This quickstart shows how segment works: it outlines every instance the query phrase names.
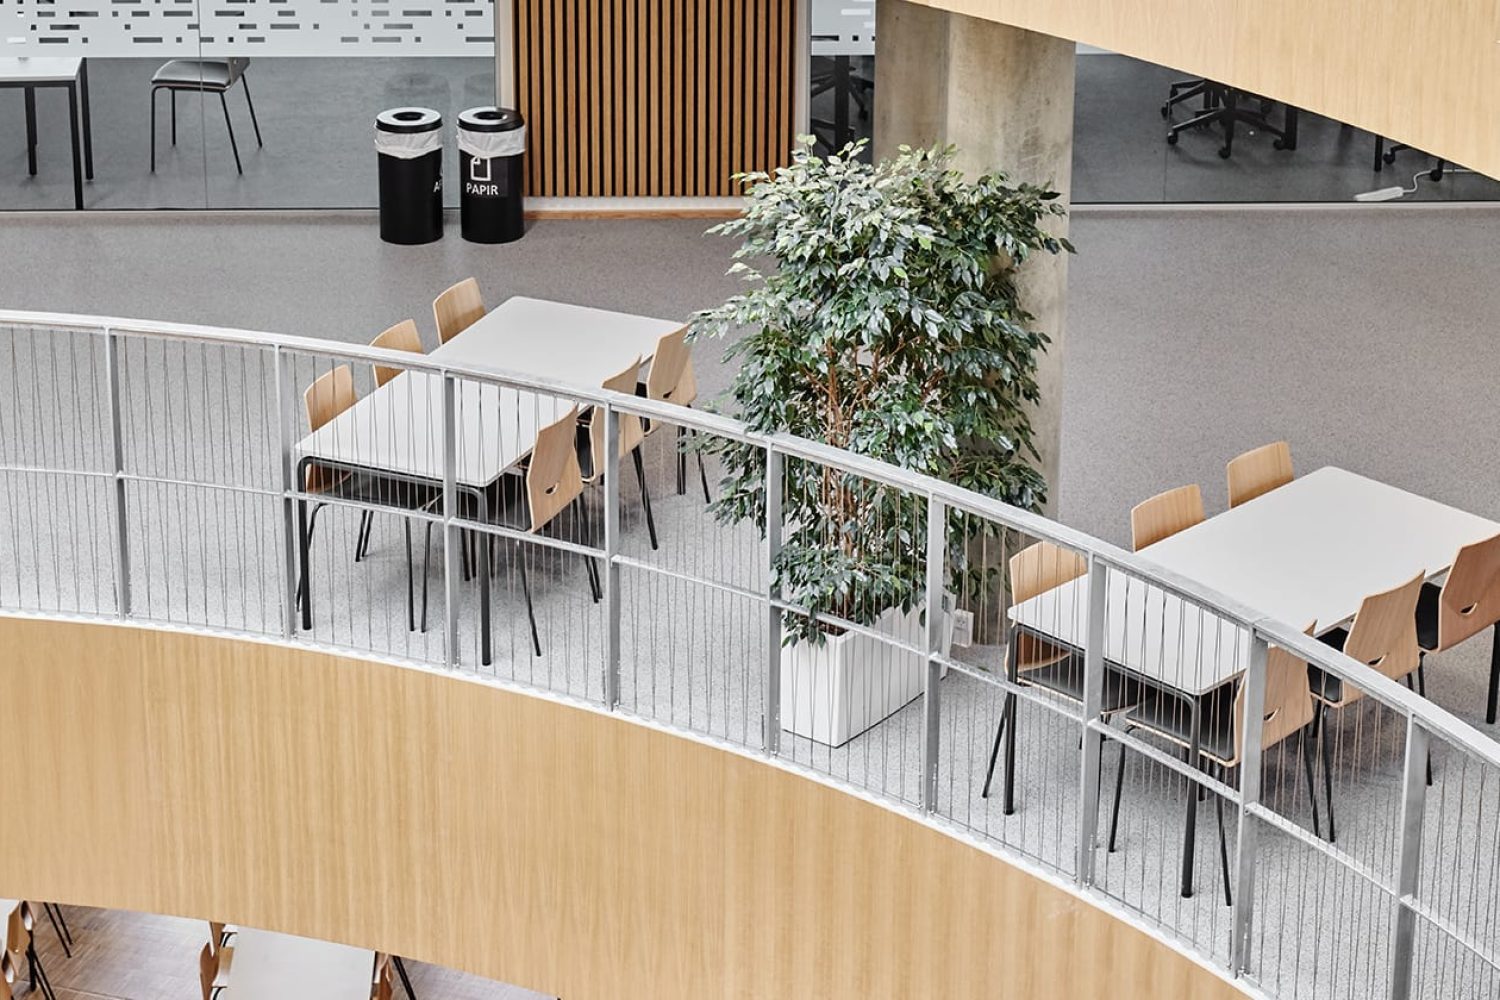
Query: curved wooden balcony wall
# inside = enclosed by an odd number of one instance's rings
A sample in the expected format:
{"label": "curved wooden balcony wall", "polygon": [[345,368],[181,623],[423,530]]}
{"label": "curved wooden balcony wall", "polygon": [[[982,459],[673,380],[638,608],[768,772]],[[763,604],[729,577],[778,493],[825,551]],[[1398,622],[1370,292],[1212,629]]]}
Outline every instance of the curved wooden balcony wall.
{"label": "curved wooden balcony wall", "polygon": [[1400,0],[1084,0],[913,0],[913,2],[1091,44],[1181,70],[1188,76],[1208,76],[1392,138],[1492,176],[1500,176],[1500,7],[1492,0],[1449,0],[1440,4]]}
{"label": "curved wooden balcony wall", "polygon": [[5,822],[0,824],[0,884],[8,895],[229,921],[391,951],[578,1000],[621,998],[895,997],[1082,998],[1239,997],[1219,976],[1079,897],[913,819],[769,764],[616,717],[446,674],[257,642],[122,626],[0,618],[0,690],[4,691]]}

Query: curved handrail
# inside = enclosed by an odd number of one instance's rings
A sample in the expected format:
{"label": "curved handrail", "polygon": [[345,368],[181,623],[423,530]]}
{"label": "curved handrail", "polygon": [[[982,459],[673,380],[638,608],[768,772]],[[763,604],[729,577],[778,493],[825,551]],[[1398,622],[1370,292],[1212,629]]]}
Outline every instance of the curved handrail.
{"label": "curved handrail", "polygon": [[[1138,555],[1041,516],[939,480],[815,442],[786,435],[761,435],[732,418],[604,390],[573,386],[497,368],[372,347],[277,334],[110,317],[0,310],[0,328],[47,330],[113,338],[151,338],[269,350],[280,366],[282,354],[384,365],[572,399],[610,413],[629,414],[765,449],[767,453],[817,464],[888,486],[927,502],[929,523],[947,525],[942,511],[958,511],[1083,554],[1096,581],[1109,572],[1121,572],[1243,629],[1254,648],[1280,647],[1350,683],[1406,722],[1408,752],[1435,739],[1462,752],[1480,766],[1500,771],[1500,744],[1400,684],[1288,626]],[[1320,851],[1322,843],[1264,808],[1257,799],[1259,779],[1238,790],[1099,722],[1096,712],[1064,716],[1128,749],[1242,807],[1242,830],[1250,815]],[[937,669],[956,668],[969,678],[979,678],[974,669],[954,660],[931,638],[924,731],[922,809],[928,813],[940,812],[937,784],[941,703],[933,687]],[[1412,806],[1411,763],[1408,759],[1406,809],[1415,808],[1416,836],[1410,835],[1412,817],[1403,812],[1400,867],[1392,886],[1369,871],[1363,876],[1401,901],[1401,913],[1431,918],[1416,897],[1416,871],[1407,867],[1420,846],[1421,808]],[[1102,597],[1099,609],[1091,611],[1091,643],[1084,651],[1090,686],[1102,684]],[[1231,972],[1246,974],[1251,909],[1236,907]],[[462,517],[454,506],[443,514],[413,513],[412,517],[448,527],[494,532],[499,538],[517,535]],[[591,553],[613,567],[651,568],[622,555],[607,539],[604,547],[553,542],[569,551]],[[1099,773],[1101,749],[1087,739],[1082,753],[1085,803],[1097,809],[1100,798],[1085,789]],[[1035,693],[1002,676],[984,677],[997,693],[1038,703]],[[1083,889],[1093,886],[1093,847],[1080,850],[1077,877]],[[1264,688],[1264,656],[1250,655],[1250,689]],[[775,614],[807,613],[770,592],[761,595]],[[896,651],[915,647],[867,627],[854,628]],[[288,482],[270,492],[290,502],[306,496]],[[1093,845],[1097,831],[1096,820],[1085,819],[1078,843]],[[942,594],[941,568],[929,571],[929,597]],[[768,723],[765,750],[777,753],[780,729]],[[1361,862],[1328,848],[1324,851],[1356,872]],[[1254,855],[1240,873],[1241,892],[1254,877]],[[613,691],[606,682],[605,706],[618,707],[618,676]],[[1247,747],[1260,722],[1247,707]],[[1471,951],[1492,962],[1486,951],[1454,933]],[[613,503],[618,506],[618,477],[607,478]],[[1259,750],[1246,753],[1245,772],[1259,762]],[[1403,932],[1409,967],[1412,929]],[[611,596],[608,613],[619,616],[619,600]],[[728,582],[695,581],[734,590]],[[896,796],[910,806],[914,800],[904,794]],[[612,574],[607,587],[619,587]]]}

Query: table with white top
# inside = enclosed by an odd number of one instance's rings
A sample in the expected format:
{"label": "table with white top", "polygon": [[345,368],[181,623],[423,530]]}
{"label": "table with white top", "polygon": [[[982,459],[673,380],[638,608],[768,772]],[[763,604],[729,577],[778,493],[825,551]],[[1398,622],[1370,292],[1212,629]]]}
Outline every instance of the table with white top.
{"label": "table with white top", "polygon": [[[93,164],[87,62],[83,57],[0,57],[0,89],[24,89],[29,174],[33,176],[37,173],[37,130],[35,90],[42,87],[58,87],[67,90],[69,104],[75,208],[83,209],[83,177],[93,180]],[[80,158],[80,100],[81,104],[81,132],[83,152]]]}
{"label": "table with white top", "polygon": [[375,955],[372,950],[241,927],[233,938],[234,952],[226,995],[233,1000],[368,1000],[371,994]]}
{"label": "table with white top", "polygon": [[[486,366],[593,390],[631,365],[650,361],[661,338],[682,329],[683,323],[516,296],[503,303],[431,353],[433,360]],[[299,482],[308,463],[405,483],[438,488],[444,481],[444,377],[433,373],[405,371],[299,442]],[[475,499],[480,522],[489,520],[487,489],[532,452],[538,433],[578,404],[564,397],[461,379],[455,382],[455,479],[458,489]],[[482,661],[491,662],[488,557],[479,562]],[[299,501],[299,538],[302,566],[307,566],[308,538],[306,501]],[[311,629],[311,580],[304,571],[303,629]]]}
{"label": "table with white top", "polygon": [[[1266,617],[1300,629],[1314,622],[1319,635],[1351,620],[1366,596],[1391,589],[1421,571],[1429,581],[1445,575],[1461,547],[1500,534],[1500,524],[1339,468],[1325,467],[1175,534],[1142,551],[1143,558],[1220,593]],[[1192,713],[1190,760],[1197,760],[1198,708],[1206,697],[1240,677],[1248,665],[1251,644],[1249,630],[1143,580],[1112,568],[1108,569],[1103,658],[1107,668],[1182,697]],[[1015,606],[1009,614],[1018,627],[1078,650],[1086,647],[1089,581],[1086,575]],[[1191,893],[1191,838],[1196,796],[1191,796],[1183,878],[1184,896]]]}

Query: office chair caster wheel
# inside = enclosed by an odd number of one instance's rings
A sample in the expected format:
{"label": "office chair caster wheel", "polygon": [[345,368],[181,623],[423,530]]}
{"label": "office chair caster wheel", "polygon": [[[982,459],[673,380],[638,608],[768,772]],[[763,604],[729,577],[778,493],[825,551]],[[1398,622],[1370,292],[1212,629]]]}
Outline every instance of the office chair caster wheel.
{"label": "office chair caster wheel", "polygon": [[1164,103],[1160,109],[1160,114],[1163,119],[1168,118],[1170,113],[1170,103]]}
{"label": "office chair caster wheel", "polygon": [[1283,139],[1276,139],[1273,143],[1273,149],[1280,151],[1284,150],[1287,148]]}
{"label": "office chair caster wheel", "polygon": [[1226,160],[1230,158],[1231,154],[1230,148],[1226,147],[1220,147],[1217,152],[1220,158]]}
{"label": "office chair caster wheel", "polygon": [[1166,137],[1166,140],[1169,145],[1176,145],[1178,141],[1178,133],[1169,131]]}
{"label": "office chair caster wheel", "polygon": [[1388,151],[1383,154],[1383,161],[1389,165],[1394,164],[1396,157],[1396,151]]}

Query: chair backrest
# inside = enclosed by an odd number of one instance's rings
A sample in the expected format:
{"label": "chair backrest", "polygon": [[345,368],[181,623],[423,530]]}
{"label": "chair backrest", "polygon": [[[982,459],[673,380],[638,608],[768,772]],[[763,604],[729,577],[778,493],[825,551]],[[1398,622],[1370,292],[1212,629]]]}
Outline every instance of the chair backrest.
{"label": "chair backrest", "polygon": [[445,343],[462,332],[486,313],[477,281],[471,277],[457,283],[441,293],[433,303],[434,316],[440,340]]}
{"label": "chair backrest", "polygon": [[18,903],[6,917],[4,948],[0,950],[0,954],[8,954],[18,958],[25,954],[30,943],[30,932],[24,916],[26,903]]}
{"label": "chair backrest", "polygon": [[1500,621],[1500,534],[1491,538],[1464,546],[1459,551],[1442,588],[1438,610],[1438,650],[1447,649]]}
{"label": "chair backrest", "polygon": [[222,946],[226,925],[222,922],[209,921],[210,936],[209,943],[211,950],[217,955]]}
{"label": "chair backrest", "polygon": [[1137,505],[1130,511],[1133,549],[1138,551],[1205,520],[1200,487],[1196,484],[1189,484],[1157,495]]}
{"label": "chair backrest", "polygon": [[[352,378],[352,372],[348,364],[341,364],[318,377],[305,393],[304,402],[310,429],[316,431],[355,404],[356,399]],[[318,492],[326,488],[338,477],[338,473],[314,464],[307,467],[305,475],[305,491]]]}
{"label": "chair backrest", "polygon": [[[1266,666],[1266,683],[1263,707],[1262,748],[1268,749],[1310,724],[1315,714],[1307,662],[1289,651],[1272,645],[1267,651]],[[1234,724],[1236,759],[1243,756],[1243,729],[1245,685],[1240,683],[1234,705]],[[1315,623],[1310,623],[1303,631],[1310,637],[1315,633]]]}
{"label": "chair backrest", "polygon": [[[620,413],[616,416],[619,432],[619,455],[621,459],[629,455],[644,440],[644,431],[640,418],[634,414]],[[612,474],[616,470],[605,470],[605,418],[602,409],[595,409],[590,424],[590,433],[593,474],[596,478],[602,470]],[[602,383],[602,388],[632,395],[636,387],[641,360],[638,356],[631,365]]]}
{"label": "chair backrest", "polygon": [[[413,320],[407,319],[387,329],[371,341],[371,346],[420,354],[424,353],[417,327]],[[373,369],[376,386],[382,386],[401,373],[401,369],[376,365]]]}
{"label": "chair backrest", "polygon": [[203,1000],[212,1000],[214,982],[217,977],[219,964],[217,954],[209,945],[205,944],[200,952],[199,961],[200,984]]}
{"label": "chair backrest", "polygon": [[14,986],[17,980],[17,969],[9,954],[0,951],[0,1000],[14,1000]]}
{"label": "chair backrest", "polygon": [[1016,553],[1009,561],[1011,594],[1014,605],[1021,603],[1083,575],[1087,569],[1087,561],[1083,555],[1057,546],[1047,541],[1040,541]]}
{"label": "chair backrest", "polygon": [[577,450],[577,409],[575,405],[563,418],[539,431],[527,468],[526,481],[532,531],[538,531],[582,494],[584,488]]}
{"label": "chair backrest", "polygon": [[1249,451],[1231,460],[1227,465],[1227,475],[1229,504],[1232,508],[1288,483],[1294,478],[1290,448],[1286,441],[1278,441]]}
{"label": "chair backrest", "polygon": [[1426,572],[1421,570],[1411,579],[1387,591],[1367,596],[1361,603],[1344,644],[1344,652],[1352,658],[1368,665],[1393,679],[1401,679],[1418,667],[1420,654],[1415,623],[1417,605]]}
{"label": "chair backrest", "polygon": [[673,333],[663,336],[658,342],[647,377],[647,395],[649,399],[667,401],[686,406],[690,405],[696,400],[698,392],[690,351],[686,342],[687,330],[686,326]]}

